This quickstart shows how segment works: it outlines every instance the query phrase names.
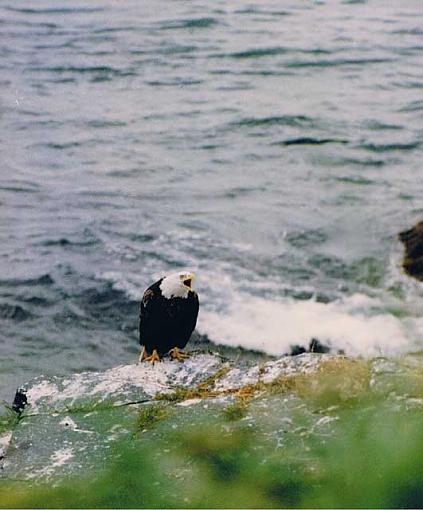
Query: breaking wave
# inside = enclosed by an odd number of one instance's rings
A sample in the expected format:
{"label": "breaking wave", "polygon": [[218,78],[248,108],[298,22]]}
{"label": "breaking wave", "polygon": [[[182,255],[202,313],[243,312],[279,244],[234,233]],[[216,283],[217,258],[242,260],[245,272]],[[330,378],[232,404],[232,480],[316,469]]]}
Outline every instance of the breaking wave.
{"label": "breaking wave", "polygon": [[367,291],[358,290],[354,293],[323,301],[318,298],[316,293],[311,299],[295,299],[289,294],[283,298],[278,285],[262,294],[253,285],[247,291],[238,288],[229,275],[202,274],[209,292],[216,281],[224,282],[224,288],[228,290],[224,298],[214,295],[211,302],[206,301],[200,311],[197,329],[215,343],[262,351],[272,355],[289,354],[294,346],[308,347],[312,339],[317,339],[333,352],[341,351],[348,355],[370,357],[382,355],[387,356],[422,350],[423,323],[420,304],[423,291],[420,284],[404,275],[400,267],[401,250],[397,247],[391,253],[384,281],[380,288]]}
{"label": "breaking wave", "polygon": [[[372,295],[359,292],[326,302],[314,297],[310,299],[295,299],[291,297],[280,297],[279,284],[274,283],[274,288],[265,291],[250,280],[248,287],[240,289],[231,275],[222,269],[209,272],[205,270],[198,272],[198,289],[201,305],[197,328],[199,333],[208,337],[213,343],[261,351],[273,355],[289,354],[294,346],[308,347],[312,339],[317,339],[333,352],[341,351],[348,355],[370,357],[382,355],[395,355],[420,349],[423,330],[423,319],[416,308],[389,293],[388,287],[402,286],[406,295],[411,296],[410,285],[414,285],[398,271],[397,254],[393,254],[385,289],[380,289]],[[127,275],[117,272],[102,273],[101,278],[111,281],[114,288],[124,292],[133,300],[139,300],[146,285],[145,275]],[[151,277],[151,282],[163,275],[157,274]],[[218,290],[215,282],[219,282]]]}
{"label": "breaking wave", "polygon": [[223,313],[202,310],[198,326],[200,333],[206,334],[213,342],[263,351],[275,355],[289,353],[294,344],[307,347],[312,339],[316,338],[334,351],[342,351],[350,355],[374,356],[383,355],[393,355],[412,350],[417,341],[419,331],[423,331],[423,321],[416,319],[400,319],[391,314],[382,312],[372,314],[373,309],[382,305],[379,301],[361,294],[356,294],[346,299],[329,303],[321,303],[313,300],[301,301],[291,299],[284,301],[270,300],[258,297],[239,294]]}

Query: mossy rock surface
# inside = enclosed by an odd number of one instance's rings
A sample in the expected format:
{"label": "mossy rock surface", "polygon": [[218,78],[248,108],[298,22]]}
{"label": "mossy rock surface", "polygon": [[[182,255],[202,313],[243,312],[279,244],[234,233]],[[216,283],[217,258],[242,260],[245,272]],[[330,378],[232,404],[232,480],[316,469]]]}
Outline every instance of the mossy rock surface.
{"label": "mossy rock surface", "polygon": [[[118,455],[118,446],[123,440],[133,445],[151,445],[158,462],[166,466],[178,446],[175,436],[188,434],[194,448],[196,434],[209,429],[218,437],[242,433],[248,441],[248,431],[254,431],[254,442],[250,453],[266,444],[274,444],[275,451],[298,452],[304,440],[322,441],[334,435],[339,414],[345,409],[368,408],[376,400],[388,408],[397,409],[423,405],[423,365],[421,356],[416,355],[396,360],[382,358],[370,361],[336,355],[307,353],[293,357],[286,356],[258,364],[254,360],[240,365],[210,354],[198,354],[183,363],[164,361],[154,366],[146,364],[121,366],[102,372],[85,373],[63,378],[38,378],[25,386],[28,404],[18,420],[10,420],[10,430],[3,430],[3,455],[1,475],[6,480],[49,481],[56,483],[67,476],[82,476],[102,469]],[[188,478],[194,474],[182,469],[179,476]],[[163,486],[163,494],[172,499]]]}

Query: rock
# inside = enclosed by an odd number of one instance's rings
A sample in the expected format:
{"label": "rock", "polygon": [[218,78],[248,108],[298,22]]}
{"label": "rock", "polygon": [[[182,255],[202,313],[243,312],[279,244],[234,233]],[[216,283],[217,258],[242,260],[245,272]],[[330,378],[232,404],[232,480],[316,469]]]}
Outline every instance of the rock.
{"label": "rock", "polygon": [[[290,353],[291,356],[297,356],[303,354],[307,352],[312,353],[330,353],[330,347],[325,345],[316,338],[312,338],[307,348],[296,344],[296,345],[291,346]],[[343,352],[339,351],[338,354],[343,354]]]}
{"label": "rock", "polygon": [[[120,366],[101,372],[88,372],[65,377],[39,377],[19,389],[13,405],[19,415],[18,422],[11,435],[5,435],[2,443],[3,465],[2,475],[10,479],[43,479],[84,472],[103,465],[110,456],[115,442],[142,433],[145,419],[147,425],[158,418],[153,412],[154,406],[171,406],[175,426],[182,426],[196,418],[204,420],[207,416],[223,409],[241,391],[253,392],[257,383],[267,385],[282,375],[309,373],[318,369],[321,359],[318,354],[310,354],[294,357],[284,357],[261,364],[243,362],[237,366],[216,354],[198,354],[183,363],[164,361],[155,365],[143,364]],[[26,397],[27,405],[23,405],[22,395]]]}
{"label": "rock", "polygon": [[[1,423],[0,445],[1,477],[11,480],[44,480],[56,484],[63,476],[96,473],[117,455],[122,442],[145,442],[155,448],[155,455],[164,458],[177,447],[174,438],[175,431],[195,430],[204,431],[213,423],[226,433],[241,427],[244,431],[251,429],[278,448],[300,447],[304,437],[312,437],[323,441],[334,432],[340,407],[349,406],[364,395],[368,406],[368,391],[383,396],[382,401],[388,405],[393,401],[398,408],[409,405],[420,407],[419,393],[414,389],[420,387],[420,379],[410,379],[409,374],[421,373],[423,359],[413,356],[401,360],[401,372],[397,361],[381,358],[369,361],[332,354],[309,353],[292,356],[284,356],[268,361],[229,361],[218,354],[197,353],[183,363],[165,360],[153,366],[147,363],[119,366],[100,372],[89,372],[63,377],[39,377],[18,389],[13,406],[15,410],[8,423],[6,416]],[[398,388],[407,396],[396,399]]]}
{"label": "rock", "polygon": [[403,268],[407,274],[423,282],[423,220],[408,230],[404,231],[399,234],[399,237],[405,248],[405,252],[402,263]]}
{"label": "rock", "polygon": [[307,349],[304,347],[296,344],[296,345],[291,346],[290,356],[297,356],[303,354],[307,352]]}
{"label": "rock", "polygon": [[326,353],[330,352],[330,348],[321,343],[318,339],[314,338],[310,341],[309,350],[310,352],[321,353]]}

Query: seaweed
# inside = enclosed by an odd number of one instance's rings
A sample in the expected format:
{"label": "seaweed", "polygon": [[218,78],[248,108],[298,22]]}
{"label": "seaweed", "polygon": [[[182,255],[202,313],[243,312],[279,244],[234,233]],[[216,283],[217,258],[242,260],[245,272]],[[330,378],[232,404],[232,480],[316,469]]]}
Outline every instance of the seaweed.
{"label": "seaweed", "polygon": [[159,422],[169,417],[171,413],[168,406],[161,404],[144,404],[138,413],[137,418],[137,429],[142,431],[152,427]]}
{"label": "seaweed", "polygon": [[236,401],[229,405],[224,408],[222,412],[224,418],[228,421],[236,421],[241,419],[245,416],[247,412],[248,406],[245,400],[237,399]]}

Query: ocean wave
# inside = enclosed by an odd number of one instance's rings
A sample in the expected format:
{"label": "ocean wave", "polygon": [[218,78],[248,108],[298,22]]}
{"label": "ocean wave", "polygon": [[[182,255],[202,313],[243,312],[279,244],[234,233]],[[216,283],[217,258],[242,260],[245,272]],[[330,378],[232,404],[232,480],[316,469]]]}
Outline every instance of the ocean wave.
{"label": "ocean wave", "polygon": [[[263,352],[272,355],[289,354],[294,346],[308,347],[312,339],[316,339],[335,352],[342,351],[349,355],[370,357],[381,355],[394,355],[417,350],[423,330],[423,322],[417,310],[412,310],[387,287],[383,290],[375,289],[368,294],[358,292],[344,297],[319,299],[312,290],[302,293],[297,289],[298,298],[293,297],[296,293],[285,289],[285,297],[281,297],[281,284],[274,282],[274,288],[264,289],[262,279],[240,283],[240,276],[230,275],[217,267],[212,270],[195,271],[199,277],[197,284],[201,305],[197,329],[199,334],[205,336],[213,343]],[[122,292],[132,301],[139,301],[145,288],[164,274],[126,274],[114,271],[100,274],[99,278],[110,281],[115,291]]]}
{"label": "ocean wave", "polygon": [[308,116],[304,115],[277,115],[279,116],[259,117],[248,117],[235,121],[230,124],[231,127],[249,127],[272,126],[276,125],[289,126],[295,126],[302,127],[315,123],[314,119]]}
{"label": "ocean wave", "polygon": [[297,54],[310,55],[325,55],[332,54],[334,51],[321,48],[302,48],[279,46],[274,47],[251,48],[230,53],[219,53],[210,55],[210,58],[222,58],[245,59],[254,59],[272,56],[299,53]]}
{"label": "ocean wave", "polygon": [[354,66],[368,65],[373,64],[383,64],[394,63],[396,59],[390,58],[376,58],[353,58],[323,59],[319,60],[299,61],[294,61],[283,64],[289,68],[296,68],[319,67],[331,67]]}
{"label": "ocean wave", "polygon": [[361,176],[341,176],[333,178],[335,181],[340,183],[357,185],[361,186],[365,186],[372,185],[376,184],[376,181],[371,179],[366,178]]}
{"label": "ocean wave", "polygon": [[248,14],[246,15],[253,14],[261,15],[276,16],[288,16],[292,14],[291,12],[283,10],[275,10],[263,9],[257,6],[252,6],[233,11],[237,14]]}
{"label": "ocean wave", "polygon": [[25,14],[43,14],[41,15],[50,14],[64,14],[73,13],[71,14],[80,13],[87,14],[100,12],[104,10],[103,8],[95,7],[65,7],[37,8],[21,7],[21,8],[13,6],[5,6],[4,9],[13,12]]}
{"label": "ocean wave", "polygon": [[39,191],[39,189],[29,188],[31,187],[19,186],[0,186],[0,191],[14,192],[31,193],[35,193]]}
{"label": "ocean wave", "polygon": [[290,48],[280,47],[275,47],[271,48],[255,48],[227,54],[215,55],[221,57],[226,57],[238,59],[242,59],[257,58],[278,55],[285,54],[290,52]]}
{"label": "ocean wave", "polygon": [[383,152],[398,151],[411,151],[417,149],[421,146],[421,142],[417,141],[412,142],[404,143],[395,143],[397,142],[381,144],[375,143],[364,143],[360,145],[360,147],[372,152],[379,153]]}
{"label": "ocean wave", "polygon": [[10,319],[16,321],[22,321],[27,320],[33,317],[32,313],[27,310],[21,306],[7,303],[0,303],[0,319]]}
{"label": "ocean wave", "polygon": [[342,351],[350,355],[374,356],[383,355],[394,355],[410,350],[411,339],[404,321],[388,313],[370,314],[371,308],[381,303],[362,294],[356,294],[347,299],[329,303],[321,303],[313,300],[303,301],[288,300],[284,301],[269,300],[254,296],[239,294],[230,304],[224,312],[202,311],[200,315],[198,330],[216,343],[259,350],[275,355],[289,353],[295,344],[306,348],[314,337],[335,351]]}
{"label": "ocean wave", "polygon": [[272,145],[290,146],[291,145],[320,145],[333,143],[344,144],[349,144],[348,140],[331,138],[325,138],[303,137],[294,138],[283,140],[277,142],[273,142]]}
{"label": "ocean wave", "polygon": [[392,160],[384,159],[361,158],[353,157],[343,157],[338,155],[334,157],[331,157],[330,161],[331,165],[345,167],[349,166],[370,167],[380,168],[388,164]]}
{"label": "ocean wave", "polygon": [[178,20],[162,21],[159,27],[162,30],[180,29],[184,29],[189,28],[189,29],[198,28],[209,28],[220,23],[216,18],[212,17],[200,17],[198,18],[184,19]]}
{"label": "ocean wave", "polygon": [[84,66],[60,65],[58,66],[34,66],[27,69],[31,72],[45,72],[61,74],[65,73],[82,74],[94,74],[98,76],[113,78],[121,77],[134,76],[138,73],[132,68],[121,69],[105,65],[95,66]]}
{"label": "ocean wave", "polygon": [[197,85],[201,84],[205,80],[196,79],[192,79],[179,77],[174,79],[162,80],[148,80],[144,82],[150,86],[156,87],[163,86],[169,87],[180,86],[184,86]]}
{"label": "ocean wave", "polygon": [[0,286],[7,286],[11,287],[22,286],[48,285],[52,285],[54,282],[53,278],[48,274],[44,274],[40,276],[32,278],[24,279],[16,278],[6,279],[0,280]]}
{"label": "ocean wave", "polygon": [[306,229],[308,230],[295,231],[287,233],[285,236],[286,241],[291,245],[297,248],[303,248],[309,246],[315,246],[323,243],[327,241],[327,234],[323,230],[315,229]]}
{"label": "ocean wave", "polygon": [[407,105],[397,110],[400,112],[403,113],[414,112],[418,112],[422,110],[423,110],[423,100],[418,100],[410,101]]}
{"label": "ocean wave", "polygon": [[80,247],[86,247],[95,245],[100,244],[100,240],[94,237],[88,238],[80,241],[74,240],[64,237],[56,239],[48,239],[39,243],[43,246],[48,247],[73,247],[71,246]]}

